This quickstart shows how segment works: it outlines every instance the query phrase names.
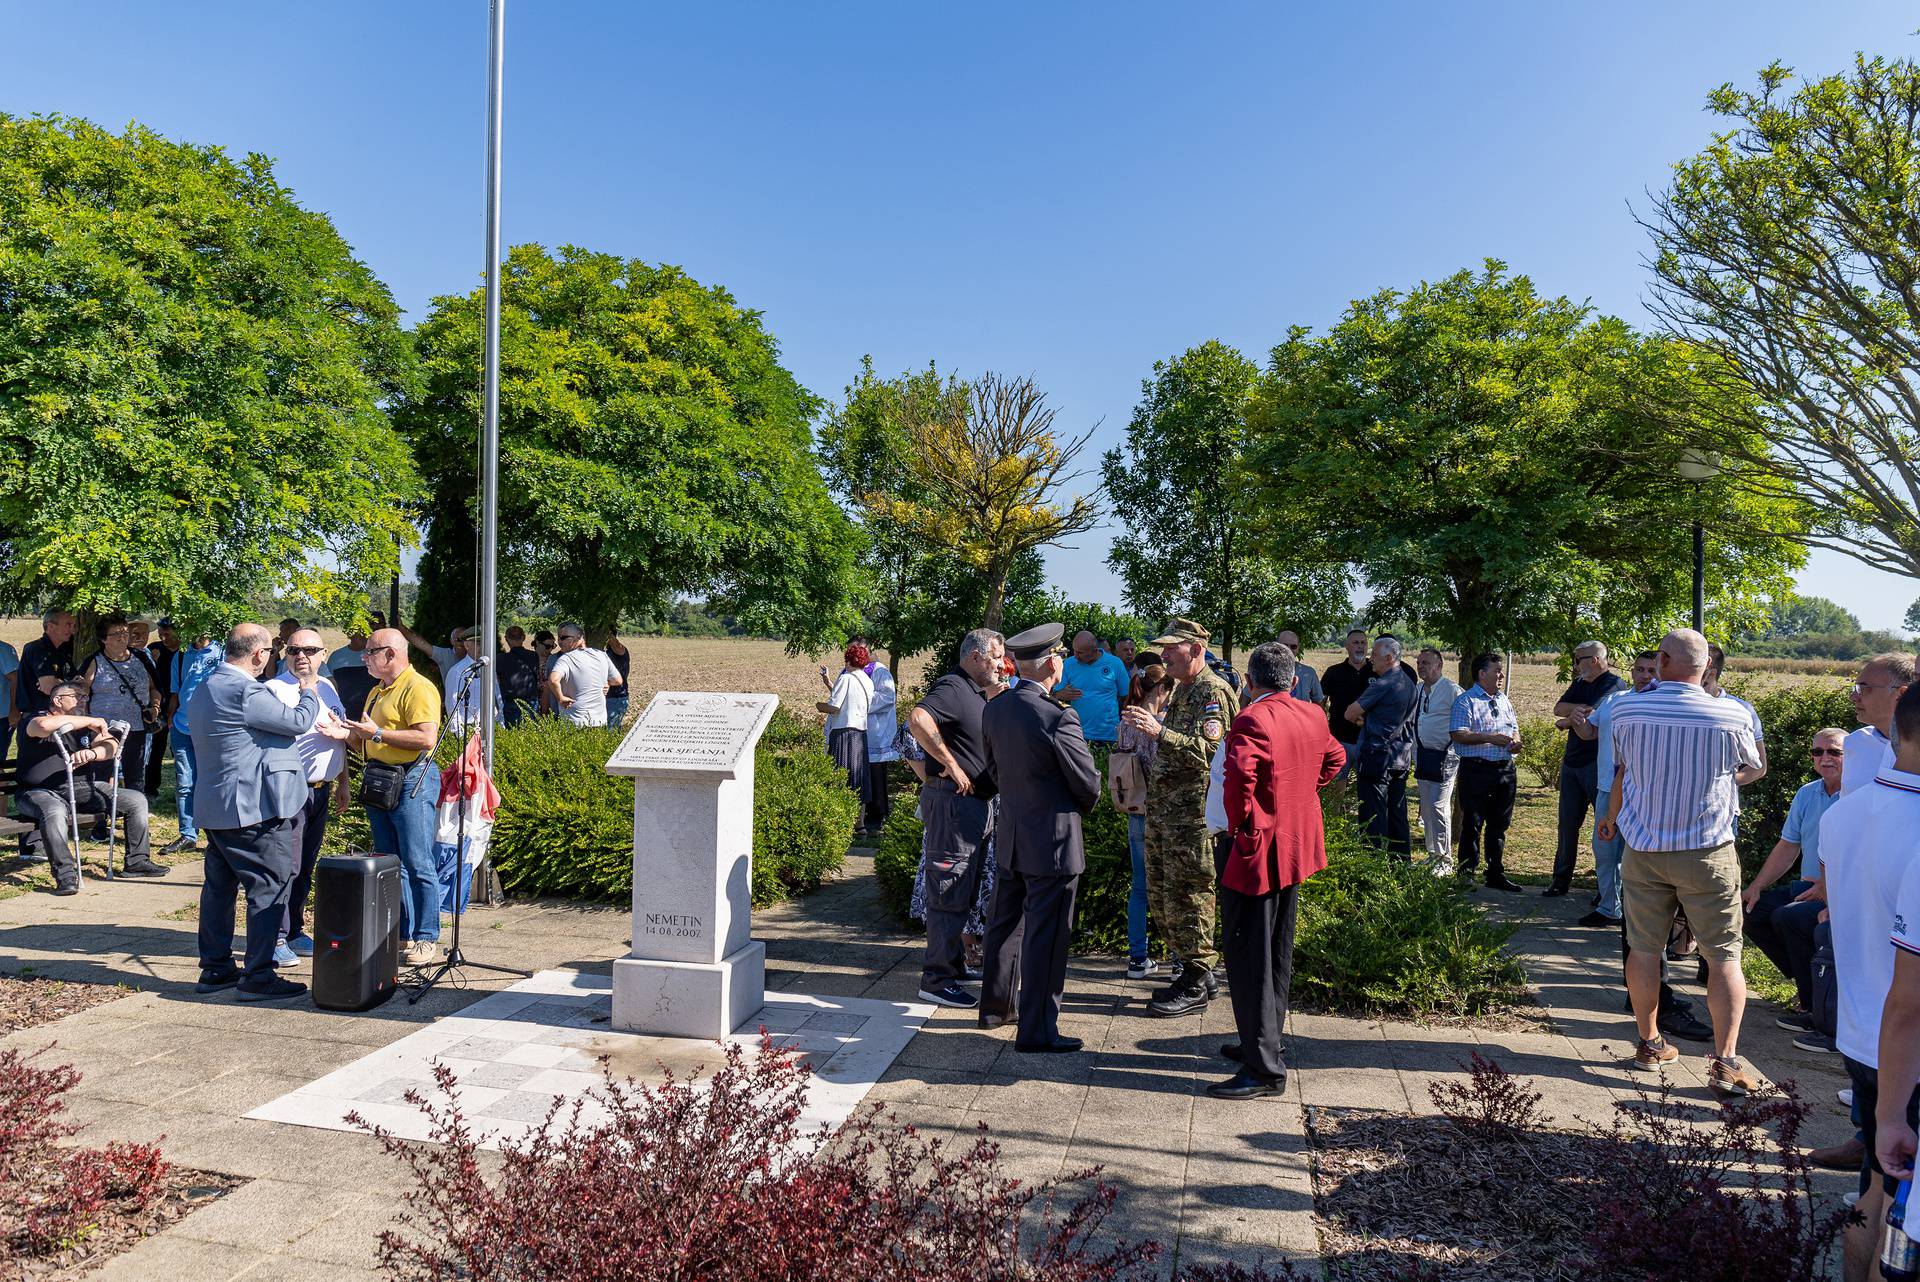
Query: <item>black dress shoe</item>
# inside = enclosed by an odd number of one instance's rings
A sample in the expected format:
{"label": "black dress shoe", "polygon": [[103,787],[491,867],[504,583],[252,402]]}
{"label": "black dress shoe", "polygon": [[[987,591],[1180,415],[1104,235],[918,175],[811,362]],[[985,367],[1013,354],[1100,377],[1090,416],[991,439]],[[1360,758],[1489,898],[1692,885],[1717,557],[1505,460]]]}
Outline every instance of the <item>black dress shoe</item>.
{"label": "black dress shoe", "polygon": [[1286,1079],[1284,1073],[1274,1078],[1264,1077],[1244,1068],[1227,1081],[1213,1084],[1207,1088],[1208,1094],[1217,1098],[1241,1100],[1284,1093]]}
{"label": "black dress shoe", "polygon": [[308,990],[305,984],[276,977],[267,980],[243,982],[239,985],[238,1000],[242,1002],[259,1002],[286,999],[304,995]]}
{"label": "black dress shoe", "polygon": [[195,987],[197,993],[211,993],[239,985],[240,977],[238,970],[219,974],[202,973]]}
{"label": "black dress shoe", "polygon": [[1219,1049],[1220,1056],[1234,1062],[1241,1062],[1243,1058],[1243,1051],[1241,1043],[1235,1042],[1222,1044]]}
{"label": "black dress shoe", "polygon": [[1657,1017],[1657,1026],[1661,1032],[1680,1039],[1698,1042],[1708,1042],[1712,1040],[1712,1028],[1692,1014],[1691,1010],[1675,1008],[1661,1010]]}
{"label": "black dress shoe", "polygon": [[200,850],[199,843],[195,841],[190,841],[182,837],[174,840],[162,848],[158,853],[162,855],[170,855],[184,852]]}
{"label": "black dress shoe", "polygon": [[1014,1049],[1021,1053],[1068,1053],[1080,1051],[1083,1045],[1082,1039],[1057,1035],[1048,1041],[1031,1043],[1015,1042]]}
{"label": "black dress shoe", "polygon": [[1620,918],[1607,915],[1595,909],[1578,920],[1577,924],[1583,927],[1604,928],[1610,928],[1617,929],[1621,924]]}
{"label": "black dress shoe", "polygon": [[50,893],[56,896],[64,897],[77,895],[80,889],[76,881],[72,883],[60,883],[51,888]]}
{"label": "black dress shoe", "polygon": [[1488,874],[1485,883],[1488,888],[1513,893],[1521,892],[1523,887],[1500,872],[1499,874]]}
{"label": "black dress shoe", "polygon": [[149,860],[137,860],[127,864],[123,870],[124,875],[138,877],[158,877],[165,876],[167,872],[166,868]]}
{"label": "black dress shoe", "polygon": [[1148,1003],[1147,1012],[1150,1016],[1161,1018],[1179,1017],[1204,1010],[1211,1000],[1211,995],[1203,982],[1189,987],[1180,987],[1164,1000],[1155,1000]]}
{"label": "black dress shoe", "polygon": [[982,1013],[978,1018],[978,1024],[982,1029],[991,1030],[999,1029],[1008,1022],[1008,1016]]}
{"label": "black dress shoe", "polygon": [[1570,888],[1566,886],[1556,885],[1551,885],[1541,892],[1542,897],[1562,897],[1568,894]]}
{"label": "black dress shoe", "polygon": [[1207,972],[1205,980],[1209,998],[1217,996],[1222,986],[1223,979],[1222,972],[1218,967]]}

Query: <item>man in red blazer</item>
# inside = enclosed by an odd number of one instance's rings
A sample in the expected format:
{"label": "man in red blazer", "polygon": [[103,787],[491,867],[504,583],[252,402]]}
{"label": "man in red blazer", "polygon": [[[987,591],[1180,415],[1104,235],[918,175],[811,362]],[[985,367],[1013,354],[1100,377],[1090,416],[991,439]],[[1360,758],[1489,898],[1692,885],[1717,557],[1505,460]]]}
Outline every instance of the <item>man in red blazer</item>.
{"label": "man in red blazer", "polygon": [[1246,671],[1251,701],[1232,723],[1225,744],[1223,798],[1231,845],[1220,874],[1221,943],[1240,1042],[1222,1046],[1222,1055],[1242,1064],[1233,1078],[1207,1088],[1216,1098],[1243,1099],[1282,1093],[1285,1081],[1281,1036],[1288,1005],[1299,884],[1327,865],[1319,793],[1344,767],[1347,753],[1331,733],[1327,719],[1317,706],[1286,697],[1294,685],[1295,659],[1291,650],[1275,641],[1253,650]]}

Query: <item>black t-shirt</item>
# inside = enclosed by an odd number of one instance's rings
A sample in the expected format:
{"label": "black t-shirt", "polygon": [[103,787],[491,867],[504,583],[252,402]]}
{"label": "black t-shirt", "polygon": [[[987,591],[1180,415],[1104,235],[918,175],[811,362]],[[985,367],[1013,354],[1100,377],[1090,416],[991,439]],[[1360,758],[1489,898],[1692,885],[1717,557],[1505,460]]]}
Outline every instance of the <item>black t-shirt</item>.
{"label": "black t-shirt", "polygon": [[500,695],[505,705],[523,703],[538,707],[540,668],[538,653],[524,647],[514,647],[499,654],[497,674]]}
{"label": "black t-shirt", "polygon": [[[42,739],[24,733],[21,737],[19,756],[19,785],[22,790],[41,789],[58,792],[65,791],[66,769],[58,748],[51,737]],[[91,745],[92,732],[69,732],[66,736],[70,753]],[[78,776],[85,776],[90,768],[83,766],[77,772]]]}
{"label": "black t-shirt", "polygon": [[152,688],[163,704],[167,696],[171,693],[172,659],[176,651],[169,650],[155,641],[145,649],[136,649],[132,652],[140,656],[147,665],[152,681]]}
{"label": "black t-shirt", "polygon": [[[1593,681],[1575,680],[1562,695],[1559,702],[1595,707],[1607,696],[1625,687],[1627,683],[1616,673],[1608,671]],[[1597,762],[1598,740],[1583,739],[1569,729],[1567,747],[1564,760],[1567,765],[1578,766],[1592,765]]]}
{"label": "black t-shirt", "polygon": [[45,635],[25,645],[21,653],[21,672],[19,680],[19,691],[23,715],[30,716],[45,712],[49,706],[49,695],[39,687],[40,679],[51,676],[58,681],[67,681],[74,673],[72,641],[56,648]]}
{"label": "black t-shirt", "polygon": [[[919,705],[933,720],[956,763],[974,783],[974,795],[984,800],[996,795],[997,787],[986,767],[982,718],[986,698],[970,678],[961,673],[950,673],[937,680]],[[944,777],[946,773],[942,765],[929,752],[926,763],[929,777]]]}
{"label": "black t-shirt", "polygon": [[1346,721],[1345,712],[1371,681],[1373,675],[1371,663],[1364,663],[1357,669],[1344,659],[1326,669],[1321,678],[1323,690],[1328,698],[1330,727],[1338,740],[1348,745],[1357,742],[1361,728]]}

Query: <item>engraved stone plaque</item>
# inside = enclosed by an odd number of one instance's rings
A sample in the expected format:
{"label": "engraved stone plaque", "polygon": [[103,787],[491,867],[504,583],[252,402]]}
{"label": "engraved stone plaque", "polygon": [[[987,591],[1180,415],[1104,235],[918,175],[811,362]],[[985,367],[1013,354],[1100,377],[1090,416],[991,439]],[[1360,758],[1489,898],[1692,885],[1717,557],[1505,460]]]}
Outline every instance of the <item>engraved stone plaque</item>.
{"label": "engraved stone plaque", "polygon": [[777,696],[758,694],[730,694],[711,692],[662,691],[656,694],[641,717],[633,725],[605,767],[609,773],[638,776],[659,773],[737,774],[743,758],[750,760],[753,746],[778,703]]}

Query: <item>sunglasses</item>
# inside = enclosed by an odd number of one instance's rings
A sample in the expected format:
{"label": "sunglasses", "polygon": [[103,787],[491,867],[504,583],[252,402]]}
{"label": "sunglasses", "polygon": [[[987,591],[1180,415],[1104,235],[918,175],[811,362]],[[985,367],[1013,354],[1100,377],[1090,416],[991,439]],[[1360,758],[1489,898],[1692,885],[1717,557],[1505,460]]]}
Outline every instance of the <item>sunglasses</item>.
{"label": "sunglasses", "polygon": [[1815,747],[1810,750],[1810,755],[1815,757],[1830,756],[1838,758],[1843,756],[1844,748],[1828,747]]}
{"label": "sunglasses", "polygon": [[396,654],[396,647],[388,646],[370,647],[363,652],[369,656],[381,656]]}
{"label": "sunglasses", "polygon": [[323,646],[287,646],[286,653],[293,656],[312,656],[320,654],[325,650]]}

